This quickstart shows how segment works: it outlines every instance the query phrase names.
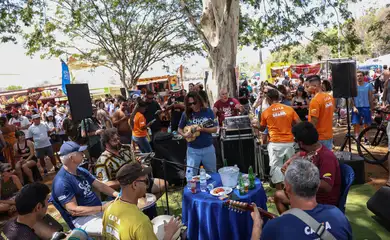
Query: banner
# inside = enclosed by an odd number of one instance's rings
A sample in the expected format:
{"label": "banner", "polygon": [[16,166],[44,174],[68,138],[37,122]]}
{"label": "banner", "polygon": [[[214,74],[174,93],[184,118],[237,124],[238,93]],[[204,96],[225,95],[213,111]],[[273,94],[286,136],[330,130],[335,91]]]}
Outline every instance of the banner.
{"label": "banner", "polygon": [[61,59],[62,69],[62,90],[65,95],[67,95],[66,89],[66,85],[71,83],[70,80],[70,76],[68,67],[66,63],[62,60]]}
{"label": "banner", "polygon": [[307,76],[314,75],[319,75],[321,70],[321,64],[319,63],[317,64],[310,64],[292,65],[290,66],[291,74],[291,78],[293,78],[298,79],[301,74],[303,74],[306,79]]}

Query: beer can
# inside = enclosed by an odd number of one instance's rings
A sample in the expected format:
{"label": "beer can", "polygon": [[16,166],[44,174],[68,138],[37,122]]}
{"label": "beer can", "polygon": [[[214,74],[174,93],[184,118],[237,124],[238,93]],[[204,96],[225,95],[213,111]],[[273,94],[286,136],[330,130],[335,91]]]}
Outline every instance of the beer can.
{"label": "beer can", "polygon": [[196,185],[197,187],[196,180],[192,180],[190,181],[191,187],[191,192],[194,194],[197,192]]}

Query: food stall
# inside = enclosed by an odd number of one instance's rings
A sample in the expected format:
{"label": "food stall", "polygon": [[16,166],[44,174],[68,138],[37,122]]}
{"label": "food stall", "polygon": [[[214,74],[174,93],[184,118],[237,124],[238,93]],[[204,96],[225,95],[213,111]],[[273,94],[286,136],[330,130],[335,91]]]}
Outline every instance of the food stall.
{"label": "food stall", "polygon": [[121,95],[120,87],[114,86],[113,87],[109,87],[99,88],[90,89],[90,95],[91,95],[93,99],[99,99],[104,98],[106,94],[113,96],[117,95]]}
{"label": "food stall", "polygon": [[64,102],[67,101],[67,98],[62,91],[61,85],[52,85],[50,86],[25,89],[13,91],[0,92],[0,105],[2,109],[9,109],[13,107],[18,107],[24,104],[32,105],[38,108],[38,105],[45,104],[49,102],[53,103],[56,101],[60,101]]}
{"label": "food stall", "polygon": [[179,85],[178,76],[176,75],[167,75],[163,76],[147,78],[142,78],[138,79],[136,89],[141,91],[144,95],[148,89],[149,90],[150,90],[157,93],[162,96],[164,96],[172,89],[178,86],[181,86]]}

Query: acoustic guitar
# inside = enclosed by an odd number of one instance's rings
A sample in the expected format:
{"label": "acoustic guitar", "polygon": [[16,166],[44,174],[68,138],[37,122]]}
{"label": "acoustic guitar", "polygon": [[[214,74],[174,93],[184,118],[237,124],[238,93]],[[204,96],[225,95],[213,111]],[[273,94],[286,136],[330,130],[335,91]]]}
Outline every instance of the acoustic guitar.
{"label": "acoustic guitar", "polygon": [[[242,202],[231,200],[228,200],[222,204],[230,209],[229,210],[236,212],[241,213],[245,211],[251,211],[251,213],[254,209],[252,205],[244,202]],[[278,216],[263,209],[258,207],[259,212],[262,217],[265,217],[269,219],[273,219],[277,217],[279,217]]]}
{"label": "acoustic guitar", "polygon": [[187,126],[183,129],[183,131],[185,134],[189,132],[193,133],[192,134],[192,137],[188,138],[186,138],[187,142],[191,142],[195,140],[199,135],[200,137],[200,132],[196,130],[198,129],[196,128],[210,128],[214,126],[214,120],[210,119],[208,119],[208,120],[199,125],[195,125]]}

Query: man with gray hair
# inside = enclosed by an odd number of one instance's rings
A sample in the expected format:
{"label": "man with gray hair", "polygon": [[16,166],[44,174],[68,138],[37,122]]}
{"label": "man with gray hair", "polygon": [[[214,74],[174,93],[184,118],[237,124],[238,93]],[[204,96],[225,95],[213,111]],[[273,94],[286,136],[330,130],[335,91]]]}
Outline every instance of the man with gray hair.
{"label": "man with gray hair", "polygon": [[83,160],[84,156],[83,152],[88,148],[85,146],[79,146],[76,142],[67,141],[61,146],[60,153],[61,159],[63,166],[54,178],[52,186],[52,197],[61,207],[60,211],[62,216],[66,216],[76,228],[82,228],[91,236],[100,236],[102,231],[102,218],[104,210],[109,206],[111,202],[103,204],[98,197],[95,192],[91,191],[93,186],[97,191],[116,198],[119,193],[98,180],[84,168],[79,167]]}
{"label": "man with gray hair", "polygon": [[[318,204],[316,200],[316,194],[321,182],[318,168],[312,163],[306,159],[299,158],[294,160],[287,168],[284,181],[286,194],[290,200],[291,206],[293,208],[301,210],[321,224],[329,233],[333,235],[335,239],[341,240],[346,239],[352,239],[352,232],[350,224],[344,214],[336,206]],[[262,230],[263,223],[259,211],[254,203],[255,210],[251,214],[253,221],[252,239],[270,239],[274,240],[283,239],[321,239],[321,233],[317,232],[317,229],[313,229],[302,220],[291,213],[287,212],[279,217],[269,221]]]}

